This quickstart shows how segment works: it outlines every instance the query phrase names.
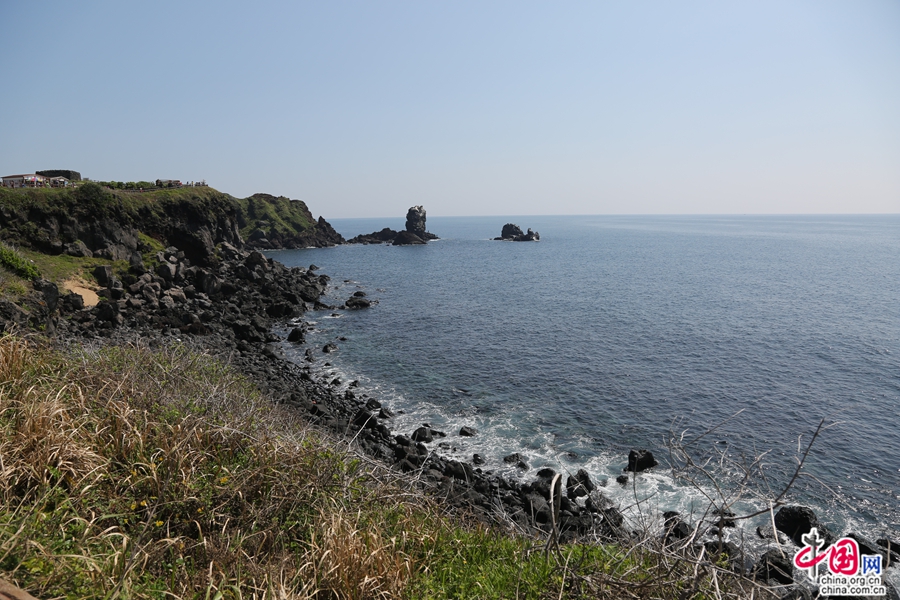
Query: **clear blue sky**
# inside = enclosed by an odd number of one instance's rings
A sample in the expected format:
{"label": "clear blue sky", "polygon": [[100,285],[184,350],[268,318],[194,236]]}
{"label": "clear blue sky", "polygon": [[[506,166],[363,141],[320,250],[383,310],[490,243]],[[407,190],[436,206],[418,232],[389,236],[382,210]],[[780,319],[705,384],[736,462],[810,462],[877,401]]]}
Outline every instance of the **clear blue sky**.
{"label": "clear blue sky", "polygon": [[897,0],[705,2],[411,2],[407,1],[273,2],[33,2],[0,0],[0,169],[2,175],[65,167],[99,180],[201,179],[237,197],[262,192],[302,199],[325,218],[403,215],[412,204],[424,204],[430,215],[753,213],[900,213],[900,4]]}

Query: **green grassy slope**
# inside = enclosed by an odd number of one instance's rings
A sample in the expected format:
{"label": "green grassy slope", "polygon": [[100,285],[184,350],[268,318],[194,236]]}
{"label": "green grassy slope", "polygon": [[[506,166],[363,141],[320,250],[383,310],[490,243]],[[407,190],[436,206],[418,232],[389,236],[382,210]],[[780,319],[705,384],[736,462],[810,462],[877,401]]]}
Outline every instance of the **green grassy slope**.
{"label": "green grassy slope", "polygon": [[275,231],[284,235],[298,235],[315,227],[316,222],[305,203],[297,200],[291,200],[285,197],[276,197],[265,194],[257,194],[248,198],[235,200],[240,208],[240,222],[242,238],[247,239],[255,229],[261,229],[267,233]]}

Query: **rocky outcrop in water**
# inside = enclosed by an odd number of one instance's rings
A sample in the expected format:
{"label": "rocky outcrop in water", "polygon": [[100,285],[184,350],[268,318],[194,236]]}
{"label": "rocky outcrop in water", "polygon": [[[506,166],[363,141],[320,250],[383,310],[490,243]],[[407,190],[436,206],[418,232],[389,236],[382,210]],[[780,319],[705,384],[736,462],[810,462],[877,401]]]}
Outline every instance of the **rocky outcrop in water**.
{"label": "rocky outcrop in water", "polygon": [[380,231],[374,232],[370,234],[363,234],[347,240],[347,243],[354,244],[372,244],[391,243],[397,236],[398,232],[389,228],[385,228]]}
{"label": "rocky outcrop in water", "polygon": [[397,234],[392,243],[393,246],[408,245],[422,245],[427,243],[425,240],[413,233],[408,231],[402,231]]}
{"label": "rocky outcrop in water", "polygon": [[410,208],[409,209],[406,216],[405,230],[415,235],[420,238],[424,238],[426,235],[426,212],[421,204]]}
{"label": "rocky outcrop in water", "polygon": [[832,543],[836,538],[819,523],[816,515],[812,509],[802,506],[786,506],[779,509],[774,516],[774,524],[777,529],[788,536],[798,546],[802,545],[802,537],[807,534],[813,527],[817,528],[820,534],[826,539],[826,543]]}
{"label": "rocky outcrop in water", "polygon": [[426,230],[426,210],[420,205],[411,207],[408,211],[406,218],[405,230],[400,232],[387,228],[368,234],[360,235],[350,239],[347,243],[369,244],[388,243],[396,246],[403,245],[419,245],[426,244],[428,240],[440,239]]}
{"label": "rocky outcrop in water", "polygon": [[524,233],[519,226],[511,223],[507,223],[502,227],[501,236],[494,238],[495,240],[508,241],[540,241],[540,234],[534,231],[530,228]]}
{"label": "rocky outcrop in water", "polygon": [[630,450],[628,458],[628,464],[624,470],[627,471],[638,472],[657,466],[658,462],[653,455],[651,451],[644,449],[640,449],[636,450]]}

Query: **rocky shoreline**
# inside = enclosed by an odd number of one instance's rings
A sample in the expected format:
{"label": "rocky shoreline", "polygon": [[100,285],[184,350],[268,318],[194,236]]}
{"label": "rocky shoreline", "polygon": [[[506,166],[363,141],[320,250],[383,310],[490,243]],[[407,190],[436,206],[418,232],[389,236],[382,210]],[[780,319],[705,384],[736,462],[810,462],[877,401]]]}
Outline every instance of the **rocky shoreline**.
{"label": "rocky shoreline", "polygon": [[[22,326],[41,324],[67,343],[142,343],[157,345],[179,342],[226,360],[252,380],[275,402],[301,410],[311,423],[352,439],[369,455],[413,476],[418,487],[457,511],[490,524],[544,536],[557,529],[560,542],[584,539],[631,541],[639,532],[630,531],[620,510],[603,493],[603,484],[596,483],[584,469],[564,478],[548,467],[537,471],[532,481],[523,482],[480,470],[475,456],[472,463],[443,458],[434,447],[445,434],[424,424],[410,433],[391,431],[391,409],[358,390],[353,382],[341,393],[340,381],[317,377],[311,363],[325,360],[334,347],[305,348],[306,365],[300,365],[285,359],[279,345],[283,342],[303,344],[310,325],[301,318],[307,310],[356,310],[369,306],[363,292],[350,296],[343,306],[329,306],[320,301],[331,279],[314,266],[288,268],[256,251],[241,250],[226,241],[216,247],[221,260],[216,266],[196,267],[175,246],[159,252],[160,265],[152,272],[133,266],[129,275],[119,280],[108,267],[98,267],[96,275],[106,286],[98,292],[102,299],[95,307],[84,307],[76,293],[61,295],[55,285],[45,280],[35,280],[29,300],[30,311],[11,312],[5,303],[6,329],[12,320]],[[775,514],[776,531],[758,530],[759,538],[768,538],[773,547],[754,563],[750,575],[786,586],[794,582],[793,568],[782,555],[792,556],[801,543],[801,536],[814,526],[834,540],[808,507],[783,507]],[[703,522],[689,523],[676,513],[665,513],[662,535],[667,545],[703,549],[707,555],[720,556],[738,570],[747,568],[742,548],[717,536],[721,529],[735,526],[728,512]],[[900,561],[891,539],[873,541],[854,535],[863,554],[881,554],[885,566]],[[639,449],[631,452],[623,479],[657,465],[652,453]],[[272,331],[276,327],[290,331],[286,341]],[[512,453],[506,460],[514,464],[520,457]],[[463,435],[477,435],[475,431],[459,432]]]}
{"label": "rocky shoreline", "polygon": [[[44,279],[34,279],[31,292],[18,303],[0,299],[0,329],[36,328],[64,343],[91,344],[143,343],[153,345],[180,343],[226,360],[252,380],[272,401],[300,410],[311,423],[353,439],[365,453],[415,477],[411,479],[427,493],[441,499],[447,506],[484,522],[544,536],[556,531],[561,542],[578,539],[633,540],[639,532],[629,531],[622,513],[584,469],[565,477],[549,468],[537,471],[533,480],[525,482],[482,471],[475,455],[470,463],[442,457],[434,446],[444,434],[424,424],[412,432],[391,431],[391,409],[352,385],[343,390],[333,379],[317,377],[313,362],[325,361],[334,347],[305,348],[306,365],[284,359],[281,343],[303,344],[310,325],[302,317],[309,310],[359,310],[371,307],[363,291],[353,294],[340,306],[328,306],[321,301],[330,280],[314,266],[289,268],[255,250],[246,250],[236,227],[227,219],[218,218],[216,227],[203,226],[201,234],[173,224],[172,237],[185,239],[185,249],[174,244],[156,253],[153,268],[144,265],[135,231],[108,220],[93,238],[91,251],[129,258],[128,273],[116,273],[111,265],[94,269],[101,300],[96,306],[85,306],[82,296],[72,293],[62,294],[56,284]],[[803,535],[813,527],[826,530],[806,507],[782,507],[775,517],[775,531],[757,531],[772,546],[749,571],[762,580],[788,585],[796,581],[784,556],[794,555]],[[725,511],[712,519],[689,522],[676,513],[662,514],[663,528],[661,535],[667,544],[718,556],[741,571],[747,567],[741,548],[722,540],[721,531],[735,523]],[[884,566],[900,562],[895,541],[886,539],[873,541],[855,535],[862,553],[881,555]],[[625,471],[636,473],[656,466],[651,453],[635,449]],[[286,340],[274,332],[276,327],[290,330]],[[522,459],[513,453],[506,461],[514,464]]]}
{"label": "rocky shoreline", "polygon": [[[364,451],[402,471],[419,474],[418,479],[430,493],[490,524],[514,522],[523,531],[546,531],[551,527],[550,485],[556,473],[549,469],[538,470],[536,481],[527,484],[486,473],[473,464],[443,458],[428,446],[444,434],[425,425],[408,435],[390,430],[391,411],[377,400],[349,389],[339,394],[335,380],[315,378],[310,364],[300,366],[284,358],[280,342],[303,344],[309,324],[300,318],[309,309],[356,310],[371,306],[363,292],[356,292],[340,307],[320,303],[330,279],[315,268],[288,268],[257,251],[240,250],[227,241],[217,245],[218,265],[196,266],[175,246],[159,252],[157,269],[150,271],[135,263],[121,280],[108,265],[96,268],[94,275],[105,287],[97,291],[101,299],[97,306],[85,306],[82,297],[74,293],[61,294],[56,285],[43,279],[35,281],[25,310],[3,300],[4,328],[38,326],[69,343],[141,343],[156,345],[178,342],[227,360],[255,382],[276,403],[292,406],[306,414],[309,421],[333,432],[354,437]],[[592,533],[611,538],[623,535],[623,516],[602,495],[584,470],[567,480],[564,494],[557,488],[559,527],[562,540]],[[334,345],[305,349],[308,363],[326,360]],[[276,324],[291,330],[285,341],[272,331]]]}

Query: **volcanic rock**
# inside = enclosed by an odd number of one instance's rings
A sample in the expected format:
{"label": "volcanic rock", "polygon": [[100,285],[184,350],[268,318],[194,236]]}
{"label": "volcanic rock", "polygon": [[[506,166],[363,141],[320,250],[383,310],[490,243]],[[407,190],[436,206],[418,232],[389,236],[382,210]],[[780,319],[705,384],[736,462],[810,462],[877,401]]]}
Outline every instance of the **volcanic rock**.
{"label": "volcanic rock", "polygon": [[500,237],[494,238],[495,240],[510,241],[537,241],[541,239],[539,233],[534,231],[530,227],[527,231],[527,233],[523,232],[519,226],[511,223],[508,223],[503,226]]}
{"label": "volcanic rock", "polygon": [[438,239],[436,235],[426,231],[426,214],[424,209],[421,205],[411,207],[408,212],[406,218],[405,230],[398,232],[388,228],[368,234],[359,235],[347,241],[347,243],[375,244],[382,243],[391,243],[395,245],[402,245],[425,244],[429,240]]}
{"label": "volcanic rock", "polygon": [[345,303],[345,306],[349,309],[356,309],[367,308],[371,306],[371,301],[365,298],[355,296],[351,296]]}
{"label": "volcanic rock", "polygon": [[567,496],[573,500],[576,498],[586,496],[596,488],[592,481],[588,472],[583,468],[578,470],[574,476],[570,475],[567,480],[566,485]]}
{"label": "volcanic rock", "polygon": [[426,212],[422,205],[410,207],[407,213],[406,218],[405,228],[407,232],[414,234],[419,237],[423,237],[426,231]]}
{"label": "volcanic rock", "polygon": [[767,551],[760,559],[754,568],[753,573],[757,578],[768,581],[773,580],[782,584],[793,584],[792,566],[790,560],[784,556],[782,552],[776,547]]}
{"label": "volcanic rock", "polygon": [[393,241],[393,246],[406,245],[422,245],[427,242],[415,234],[407,231],[402,231],[397,234]]}
{"label": "volcanic rock", "polygon": [[422,426],[415,430],[411,436],[412,440],[417,442],[430,443],[433,441],[433,435],[430,427]]}
{"label": "volcanic rock", "polygon": [[630,450],[628,458],[628,464],[624,471],[640,472],[658,465],[658,464],[651,451],[644,449],[640,449],[636,450]]}
{"label": "volcanic rock", "polygon": [[803,546],[802,537],[808,533],[813,527],[817,527],[822,532],[817,517],[812,509],[802,506],[784,506],[774,515],[774,523],[776,528],[787,535],[799,546]]}

